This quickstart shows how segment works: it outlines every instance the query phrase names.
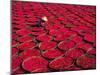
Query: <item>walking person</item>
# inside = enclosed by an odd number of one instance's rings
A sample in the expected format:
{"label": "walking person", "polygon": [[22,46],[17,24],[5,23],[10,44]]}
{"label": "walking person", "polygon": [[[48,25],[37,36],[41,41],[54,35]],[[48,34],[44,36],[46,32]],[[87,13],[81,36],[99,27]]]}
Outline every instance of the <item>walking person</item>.
{"label": "walking person", "polygon": [[45,16],[41,18],[37,21],[37,26],[40,27],[42,27],[44,23],[48,21],[47,17]]}

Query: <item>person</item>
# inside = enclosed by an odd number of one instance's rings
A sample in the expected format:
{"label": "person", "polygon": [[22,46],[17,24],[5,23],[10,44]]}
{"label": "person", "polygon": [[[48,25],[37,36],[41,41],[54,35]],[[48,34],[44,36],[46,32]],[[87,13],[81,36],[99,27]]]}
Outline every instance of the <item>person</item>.
{"label": "person", "polygon": [[37,25],[38,27],[42,27],[44,23],[48,21],[47,17],[45,16],[44,16],[37,21]]}

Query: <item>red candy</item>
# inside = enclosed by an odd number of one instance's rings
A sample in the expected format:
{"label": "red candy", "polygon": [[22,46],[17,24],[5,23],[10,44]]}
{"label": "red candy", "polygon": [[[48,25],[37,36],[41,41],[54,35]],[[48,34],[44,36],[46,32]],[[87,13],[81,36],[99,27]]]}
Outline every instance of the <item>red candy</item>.
{"label": "red candy", "polygon": [[72,38],[73,41],[78,44],[82,42],[83,41],[82,37],[78,36],[76,36]]}
{"label": "red candy", "polygon": [[24,50],[28,49],[33,48],[36,46],[36,42],[28,41],[30,42],[25,42],[20,44],[19,47],[20,50]]}
{"label": "red candy", "polygon": [[17,42],[14,40],[12,40],[12,46],[17,46]]}
{"label": "red candy", "polygon": [[31,31],[27,29],[20,29],[22,30],[18,30],[16,33],[17,35],[21,35],[22,36],[27,34],[31,34]]}
{"label": "red candy", "polygon": [[32,41],[34,38],[33,37],[29,35],[26,35],[18,39],[19,43],[20,42]]}
{"label": "red candy", "polygon": [[43,50],[47,50],[55,48],[57,45],[57,43],[52,41],[48,41],[50,42],[41,42],[39,46],[40,49]]}
{"label": "red candy", "polygon": [[87,52],[89,50],[92,48],[92,45],[88,43],[82,43],[77,46],[77,47],[82,49]]}
{"label": "red candy", "polygon": [[76,48],[71,50],[67,52],[66,51],[66,56],[68,56],[74,59],[76,59],[83,55],[85,53],[81,50],[83,49],[80,49]]}
{"label": "red candy", "polygon": [[26,50],[20,54],[20,57],[24,60],[29,57],[34,56],[40,56],[40,51],[37,49],[28,49],[30,50]]}
{"label": "red candy", "polygon": [[81,70],[81,68],[75,65],[73,65],[69,67],[65,70],[71,70],[69,71],[76,70]]}
{"label": "red candy", "polygon": [[12,34],[12,39],[16,39],[17,37],[17,35],[16,34]]}
{"label": "red candy", "polygon": [[86,53],[93,55],[96,55],[96,50],[97,49],[93,48],[91,49]]}
{"label": "red candy", "polygon": [[32,30],[35,31],[42,31],[44,29],[41,27],[33,27]]}
{"label": "red candy", "polygon": [[22,59],[20,57],[16,56],[15,55],[12,59],[12,70],[13,72],[19,69],[20,67],[20,63],[21,65]]}
{"label": "red candy", "polygon": [[57,58],[52,61],[51,61],[49,65],[50,65],[50,68],[57,70],[64,70],[69,67],[73,64],[73,62],[72,58],[68,57],[61,57]]}
{"label": "red candy", "polygon": [[48,41],[52,40],[52,36],[46,35],[47,34],[41,34],[43,35],[39,35],[37,38],[37,40],[42,41]]}
{"label": "red candy", "polygon": [[32,57],[30,57],[24,60],[22,64],[22,67],[26,70],[30,72],[46,72],[47,70],[48,61],[41,57],[37,56],[38,57],[34,56]]}
{"label": "red candy", "polygon": [[66,51],[74,47],[75,47],[75,42],[71,41],[63,41],[59,43],[58,46],[61,50],[66,50]]}
{"label": "red candy", "polygon": [[56,58],[60,56],[62,56],[62,52],[58,50],[54,49],[56,50],[50,50],[43,53],[43,56],[47,58],[52,59]]}
{"label": "red candy", "polygon": [[12,56],[19,54],[18,53],[18,49],[14,48],[12,48]]}
{"label": "red candy", "polygon": [[76,62],[77,62],[77,66],[78,65],[85,69],[94,68],[95,68],[96,64],[96,60],[95,56],[90,56],[92,55],[88,56],[90,55],[84,55],[80,57],[79,57]]}
{"label": "red candy", "polygon": [[86,34],[88,35],[85,35],[84,39],[88,41],[89,42],[95,42],[96,38],[96,36],[91,34]]}
{"label": "red candy", "polygon": [[42,34],[46,34],[46,32],[44,31],[40,31],[42,32],[33,32],[32,35],[37,36]]}

